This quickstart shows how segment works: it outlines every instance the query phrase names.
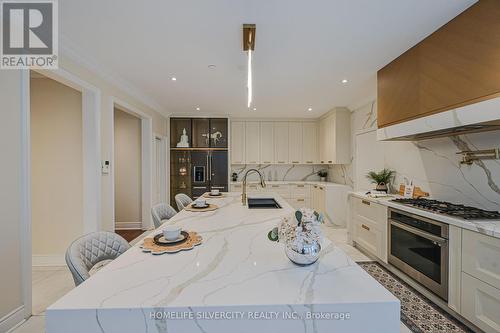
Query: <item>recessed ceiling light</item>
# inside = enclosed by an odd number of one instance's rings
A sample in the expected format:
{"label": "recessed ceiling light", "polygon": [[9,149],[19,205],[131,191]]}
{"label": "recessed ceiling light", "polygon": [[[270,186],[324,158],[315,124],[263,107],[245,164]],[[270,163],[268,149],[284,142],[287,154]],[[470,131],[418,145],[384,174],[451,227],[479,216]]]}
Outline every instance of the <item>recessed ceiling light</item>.
{"label": "recessed ceiling light", "polygon": [[308,111],[312,111],[312,108],[310,107],[306,110]]}
{"label": "recessed ceiling light", "polygon": [[173,81],[176,81],[178,79],[175,77],[171,77],[172,82]]}
{"label": "recessed ceiling light", "polygon": [[196,107],[196,110],[199,111],[200,111],[200,107]]}
{"label": "recessed ceiling light", "polygon": [[343,79],[341,82],[344,84],[345,84],[349,81],[347,79]]}
{"label": "recessed ceiling light", "polygon": [[208,67],[210,69],[215,69],[216,67],[216,65],[214,64],[209,64]]}

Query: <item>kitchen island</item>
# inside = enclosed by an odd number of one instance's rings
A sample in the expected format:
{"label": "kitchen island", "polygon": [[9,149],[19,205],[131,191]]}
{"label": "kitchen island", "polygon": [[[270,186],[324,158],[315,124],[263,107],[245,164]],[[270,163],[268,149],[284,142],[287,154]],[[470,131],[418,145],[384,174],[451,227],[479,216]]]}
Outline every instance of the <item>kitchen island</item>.
{"label": "kitchen island", "polygon": [[46,310],[46,333],[71,333],[206,332],[344,332],[374,332],[395,333],[400,331],[400,302],[331,242],[326,239],[322,244],[321,258],[311,266],[297,266],[286,257],[282,244],[269,241],[266,234],[284,217],[292,215],[294,211],[288,203],[277,194],[267,193],[265,197],[275,197],[282,209],[250,209],[241,205],[240,193],[228,193],[224,198],[207,200],[219,206],[218,210],[210,212],[196,212],[182,211],[168,222],[180,225],[185,230],[198,232],[203,238],[203,243],[191,250],[174,254],[154,255],[143,252],[139,245],[133,247]]}

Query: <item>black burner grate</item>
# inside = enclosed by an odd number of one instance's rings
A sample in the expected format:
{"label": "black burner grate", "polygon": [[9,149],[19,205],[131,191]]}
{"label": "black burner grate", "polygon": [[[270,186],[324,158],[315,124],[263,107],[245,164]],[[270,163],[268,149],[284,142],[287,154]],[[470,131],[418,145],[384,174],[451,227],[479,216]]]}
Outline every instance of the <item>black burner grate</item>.
{"label": "black burner grate", "polygon": [[401,199],[393,199],[392,201],[406,205],[434,212],[448,215],[468,220],[485,220],[496,219],[500,220],[500,213],[496,211],[491,211],[483,210],[478,208],[435,200],[418,198],[418,199]]}

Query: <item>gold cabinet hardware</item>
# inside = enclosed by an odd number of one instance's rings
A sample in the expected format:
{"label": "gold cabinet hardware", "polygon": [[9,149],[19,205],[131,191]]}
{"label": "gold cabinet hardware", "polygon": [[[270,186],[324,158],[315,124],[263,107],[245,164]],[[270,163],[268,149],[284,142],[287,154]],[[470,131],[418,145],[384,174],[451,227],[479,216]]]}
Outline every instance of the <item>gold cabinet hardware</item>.
{"label": "gold cabinet hardware", "polygon": [[328,161],[329,164],[330,162],[330,164],[334,162],[332,161]]}
{"label": "gold cabinet hardware", "polygon": [[364,200],[362,200],[362,203],[366,205],[370,205],[371,204],[370,201]]}
{"label": "gold cabinet hardware", "polygon": [[303,202],[306,200],[304,199],[297,199],[298,202]]}
{"label": "gold cabinet hardware", "polygon": [[271,162],[269,161],[263,161],[264,164],[271,164]]}
{"label": "gold cabinet hardware", "polygon": [[311,164],[314,162],[312,161],[306,161],[306,163]]}
{"label": "gold cabinet hardware", "polygon": [[298,161],[292,161],[293,164],[298,164],[300,162]]}
{"label": "gold cabinet hardware", "polygon": [[368,231],[370,231],[370,228],[367,226],[363,224],[362,225],[361,224],[362,228]]}
{"label": "gold cabinet hardware", "polygon": [[278,161],[278,163],[283,164],[286,162],[284,161]]}
{"label": "gold cabinet hardware", "polygon": [[305,187],[305,185],[297,185],[297,187],[301,188]]}

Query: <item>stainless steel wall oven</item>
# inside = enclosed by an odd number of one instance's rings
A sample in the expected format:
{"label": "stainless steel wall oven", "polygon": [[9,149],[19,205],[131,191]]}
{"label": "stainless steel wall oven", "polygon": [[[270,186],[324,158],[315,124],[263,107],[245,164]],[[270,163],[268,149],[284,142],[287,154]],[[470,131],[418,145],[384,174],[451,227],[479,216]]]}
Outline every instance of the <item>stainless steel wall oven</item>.
{"label": "stainless steel wall oven", "polygon": [[389,208],[389,243],[388,260],[390,264],[397,268],[422,285],[443,299],[448,300],[448,267],[449,247],[448,240],[449,230],[447,224],[424,217],[395,209]]}

